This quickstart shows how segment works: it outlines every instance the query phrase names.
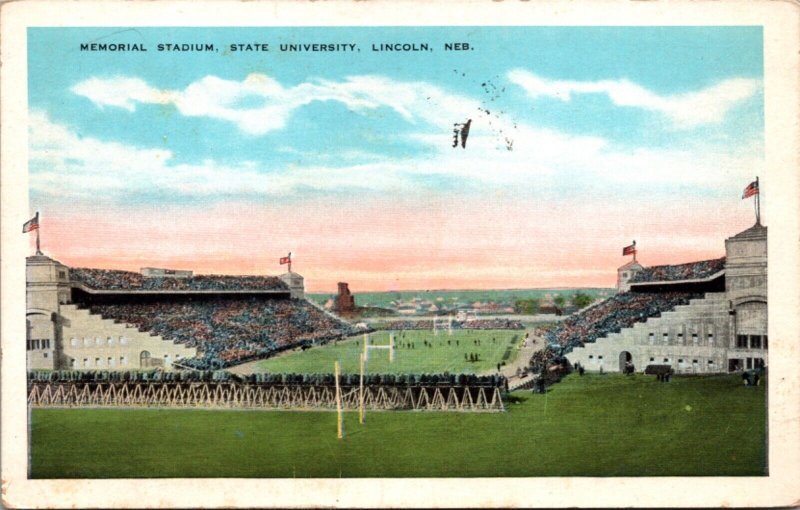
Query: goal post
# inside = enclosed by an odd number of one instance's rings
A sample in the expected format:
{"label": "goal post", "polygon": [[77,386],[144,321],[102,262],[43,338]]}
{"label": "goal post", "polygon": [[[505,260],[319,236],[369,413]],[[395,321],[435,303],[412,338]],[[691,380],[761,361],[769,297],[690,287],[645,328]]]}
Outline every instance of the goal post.
{"label": "goal post", "polygon": [[340,381],[340,366],[339,361],[334,361],[335,385],[335,394],[337,414],[337,439],[343,439],[343,418],[342,403]]}
{"label": "goal post", "polygon": [[369,338],[369,334],[365,333],[363,341],[363,355],[365,359],[365,362],[369,360],[369,354],[370,350],[381,349],[389,349],[389,362],[393,364],[395,357],[395,349],[394,333],[390,332],[389,337],[389,341],[388,345],[370,345]]}
{"label": "goal post", "polygon": [[389,345],[370,345],[369,338],[369,334],[365,333],[363,339],[363,350],[360,354],[359,399],[359,420],[360,424],[364,424],[365,420],[364,387],[364,381],[366,373],[367,362],[369,358],[369,354],[370,350],[379,349],[388,349],[389,353],[389,362],[393,363],[395,359],[395,345],[394,332],[389,332]]}

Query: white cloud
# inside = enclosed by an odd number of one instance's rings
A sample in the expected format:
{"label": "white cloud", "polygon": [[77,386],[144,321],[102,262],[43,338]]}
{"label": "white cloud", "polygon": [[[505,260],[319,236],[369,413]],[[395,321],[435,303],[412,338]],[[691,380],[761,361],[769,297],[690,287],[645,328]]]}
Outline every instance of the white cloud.
{"label": "white cloud", "polygon": [[168,91],[160,91],[150,86],[142,80],[137,78],[116,77],[107,79],[91,78],[77,84],[70,89],[74,93],[86,97],[99,106],[114,106],[134,111],[136,103],[168,104],[176,99],[173,94]]}
{"label": "white cloud", "polygon": [[71,91],[87,98],[99,107],[112,106],[134,111],[137,104],[172,104],[185,116],[208,117],[233,123],[248,134],[259,135],[283,128],[294,110],[316,101],[337,101],[352,110],[361,112],[386,107],[393,110],[409,122],[422,121],[435,124],[449,124],[475,112],[479,106],[477,102],[464,98],[447,94],[436,86],[421,82],[400,82],[379,76],[354,76],[339,82],[324,80],[302,83],[292,87],[285,87],[267,75],[255,73],[240,81],[227,80],[213,76],[207,76],[190,84],[184,90],[159,90],[137,78],[121,77],[88,79],[73,86]]}
{"label": "white cloud", "polygon": [[568,136],[557,132],[522,126],[517,136],[527,141],[512,152],[495,150],[496,140],[487,134],[470,139],[469,150],[449,148],[449,136],[419,138],[437,149],[432,156],[395,160],[387,159],[333,167],[322,164],[302,167],[270,168],[262,162],[250,161],[233,166],[210,161],[195,164],[177,163],[170,151],[138,147],[79,136],[64,126],[54,123],[42,112],[33,112],[30,118],[30,162],[32,191],[54,197],[70,197],[88,200],[119,199],[139,193],[157,192],[169,195],[195,197],[233,195],[265,198],[299,196],[305,191],[342,192],[414,193],[443,181],[484,191],[493,187],[515,193],[569,186],[569,179],[580,180],[612,193],[631,185],[652,185],[655,191],[681,185],[719,186],[726,183],[743,181],[761,165],[757,148],[744,147],[736,154],[698,153],[643,149],[632,151],[617,151],[602,139]]}
{"label": "white cloud", "polygon": [[753,96],[760,86],[760,82],[754,79],[738,78],[728,79],[698,91],[672,95],[659,95],[633,82],[626,80],[576,81],[550,80],[537,76],[521,68],[509,72],[507,76],[509,80],[523,88],[531,98],[549,97],[569,102],[573,94],[606,94],[615,105],[619,106],[640,108],[660,113],[670,119],[675,127],[681,129],[690,128],[705,124],[712,124],[721,122],[729,110],[740,102]]}

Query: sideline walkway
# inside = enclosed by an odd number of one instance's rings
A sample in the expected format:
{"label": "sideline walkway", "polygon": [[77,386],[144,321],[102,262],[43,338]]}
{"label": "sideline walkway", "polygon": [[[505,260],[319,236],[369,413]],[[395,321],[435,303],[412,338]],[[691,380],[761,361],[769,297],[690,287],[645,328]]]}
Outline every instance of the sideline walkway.
{"label": "sideline walkway", "polygon": [[[544,348],[544,339],[540,337],[536,336],[533,329],[526,330],[529,336],[527,344],[521,347],[514,361],[502,367],[500,373],[505,376],[508,380],[510,390],[529,381],[531,377],[530,375],[524,378],[517,377],[517,369],[525,369],[528,365],[531,358],[535,352]],[[480,375],[489,375],[496,374],[498,370],[494,369],[483,373]]]}

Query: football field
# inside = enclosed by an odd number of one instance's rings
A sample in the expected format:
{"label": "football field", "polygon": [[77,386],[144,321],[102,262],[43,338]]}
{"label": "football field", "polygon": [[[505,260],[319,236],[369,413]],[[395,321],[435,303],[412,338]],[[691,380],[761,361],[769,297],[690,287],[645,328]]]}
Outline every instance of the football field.
{"label": "football field", "polygon": [[[394,362],[390,362],[388,349],[370,349],[367,369],[368,373],[460,373],[475,374],[488,371],[496,371],[498,362],[509,363],[515,359],[525,334],[525,330],[454,330],[451,336],[445,331],[441,331],[435,336],[431,330],[393,331],[395,346]],[[335,361],[340,361],[342,373],[359,373],[359,355],[363,350],[364,335],[302,351],[297,351],[248,365],[249,371],[256,372],[291,373],[332,373]],[[388,346],[390,331],[380,331],[369,334],[370,346]]]}
{"label": "football field", "polygon": [[543,395],[515,392],[503,413],[444,413],[397,411],[368,413],[365,425],[359,425],[357,413],[346,413],[343,439],[337,440],[335,412],[150,409],[33,409],[31,416],[31,473],[33,478],[216,477],[478,477],[577,476],[755,476],[766,475],[766,385],[745,388],[737,375],[674,377],[670,383],[660,383],[653,377],[639,374],[628,377],[616,374],[578,376],[573,373]]}

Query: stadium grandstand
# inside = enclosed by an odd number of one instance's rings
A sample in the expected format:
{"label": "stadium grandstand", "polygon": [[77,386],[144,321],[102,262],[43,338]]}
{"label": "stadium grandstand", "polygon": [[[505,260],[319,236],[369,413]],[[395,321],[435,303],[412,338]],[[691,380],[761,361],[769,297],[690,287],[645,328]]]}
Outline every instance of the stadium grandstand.
{"label": "stadium grandstand", "polygon": [[649,365],[667,366],[677,373],[709,373],[732,372],[764,367],[768,361],[767,301],[767,228],[756,222],[754,226],[726,240],[724,257],[681,264],[644,267],[634,260],[618,268],[618,294],[583,309],[544,333],[546,348],[534,354],[530,362],[531,371],[540,372],[548,367],[568,362],[590,371],[645,371]]}
{"label": "stadium grandstand", "polygon": [[218,369],[255,359],[265,358],[283,350],[314,345],[355,334],[356,328],[305,299],[303,277],[291,271],[280,276],[194,275],[191,271],[145,268],[138,272],[88,268],[71,268],[43,255],[27,257],[27,284],[28,364],[30,369],[123,369],[161,367],[165,368]]}

